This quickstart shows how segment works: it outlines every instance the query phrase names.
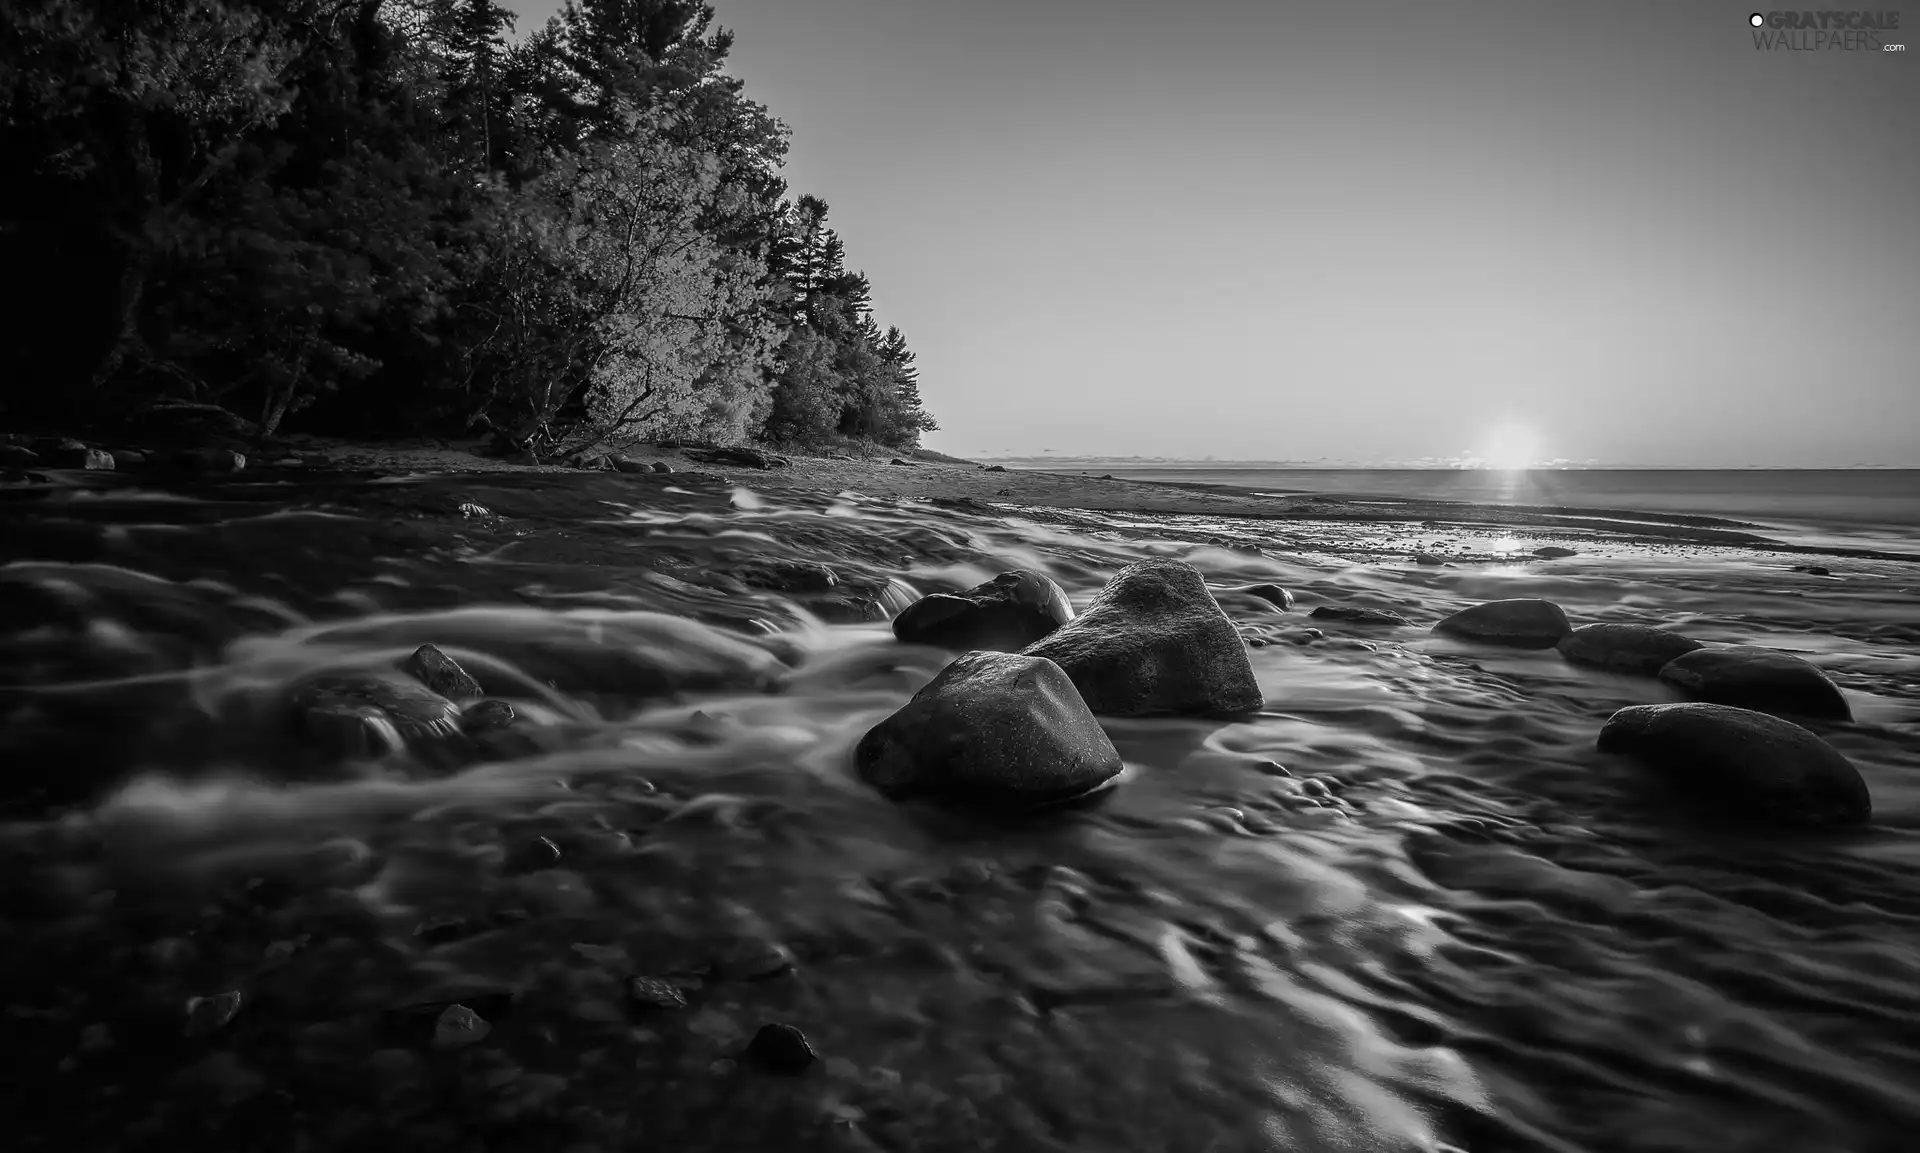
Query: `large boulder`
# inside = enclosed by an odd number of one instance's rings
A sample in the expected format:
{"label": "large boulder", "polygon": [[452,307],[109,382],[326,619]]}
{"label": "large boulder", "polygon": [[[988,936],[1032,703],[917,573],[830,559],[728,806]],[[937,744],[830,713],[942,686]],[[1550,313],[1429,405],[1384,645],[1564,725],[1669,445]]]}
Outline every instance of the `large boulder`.
{"label": "large boulder", "polygon": [[1678,656],[1660,669],[1657,676],[1694,699],[1718,704],[1821,719],[1852,720],[1851,708],[1837,686],[1816,666],[1798,657],[1756,646],[1730,646],[1719,648],[1702,648]]}
{"label": "large boulder", "polygon": [[1074,619],[1074,611],[1064,589],[1045,575],[1023,570],[1009,571],[960,593],[935,593],[913,603],[893,619],[893,632],[901,642],[959,649],[976,649],[1012,652],[1025,648]]}
{"label": "large boulder", "polygon": [[1456,612],[1434,625],[1433,631],[1466,639],[1523,648],[1550,649],[1573,630],[1561,606],[1547,600],[1522,598],[1488,602]]}
{"label": "large boulder", "polygon": [[958,657],[900,709],[865,734],[855,750],[860,776],[892,799],[927,798],[1004,808],[1031,808],[1071,799],[1106,785],[1122,770],[1122,760],[1066,673],[1050,659],[977,650]]}
{"label": "large boulder", "polygon": [[1730,808],[1796,823],[1820,825],[1864,823],[1872,816],[1869,790],[1849,760],[1806,729],[1765,713],[1715,704],[1691,703],[1630,706],[1613,713],[1598,737],[1599,751],[1632,756],[1691,792],[1702,793]]}
{"label": "large boulder", "polygon": [[1674,658],[1703,647],[1701,643],[1678,633],[1647,626],[1622,623],[1598,623],[1579,626],[1558,642],[1558,649],[1569,662],[1622,672],[1653,675]]}
{"label": "large boulder", "polygon": [[1215,601],[1199,571],[1179,560],[1153,559],[1135,563],[1120,571],[1084,614],[1024,650],[1029,655],[1051,659],[1067,672],[1094,713],[1121,716],[1170,714],[1222,716],[1258,710],[1264,700],[1237,629]]}

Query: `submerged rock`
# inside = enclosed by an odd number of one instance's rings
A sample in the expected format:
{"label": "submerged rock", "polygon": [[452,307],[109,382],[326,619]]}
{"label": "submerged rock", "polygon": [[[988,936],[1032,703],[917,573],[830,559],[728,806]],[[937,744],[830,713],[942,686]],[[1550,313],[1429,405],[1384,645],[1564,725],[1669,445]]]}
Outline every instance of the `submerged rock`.
{"label": "submerged rock", "polygon": [[1678,656],[1660,669],[1657,676],[1695,699],[1717,704],[1824,719],[1852,720],[1852,710],[1840,690],[1816,665],[1789,654],[1755,646],[1731,646],[1720,648],[1703,648]]}
{"label": "submerged rock", "polygon": [[1599,751],[1632,756],[1672,779],[1676,785],[1706,793],[1730,807],[1796,823],[1820,825],[1863,823],[1871,817],[1871,796],[1857,769],[1843,756],[1807,729],[1762,712],[1707,703],[1629,706],[1614,713],[1598,736]]}
{"label": "submerged rock", "polygon": [[1484,642],[1526,648],[1552,648],[1573,629],[1560,605],[1541,599],[1519,598],[1488,602],[1456,612],[1435,625],[1433,631]]}
{"label": "submerged rock", "polygon": [[1558,546],[1546,546],[1533,551],[1532,556],[1544,559],[1558,559],[1577,555],[1577,550]]}
{"label": "submerged rock", "polygon": [[751,587],[791,593],[830,591],[840,584],[839,575],[830,567],[818,562],[781,559],[772,559],[750,562],[735,569],[733,575],[744,584]]}
{"label": "submerged rock", "polygon": [[1314,618],[1358,624],[1394,626],[1410,626],[1412,622],[1400,614],[1389,610],[1353,606],[1323,605],[1315,608],[1309,615]]}
{"label": "submerged rock", "polygon": [[454,659],[432,644],[425,644],[416,649],[403,665],[403,669],[431,690],[453,700],[466,700],[484,696],[484,690]]}
{"label": "submerged rock", "polygon": [[977,650],[958,657],[901,708],[865,734],[855,750],[859,774],[887,797],[900,800],[922,797],[1010,808],[1034,807],[1070,799],[1105,785],[1122,770],[1121,758],[1065,672],[1049,659]]}
{"label": "submerged rock", "polygon": [[459,1047],[475,1043],[485,1038],[491,1031],[491,1024],[465,1005],[454,1004],[448,1006],[436,1020],[433,1035],[433,1045],[440,1047]]}
{"label": "submerged rock", "polygon": [[937,593],[921,598],[902,611],[893,621],[893,632],[901,642],[952,648],[1015,652],[1041,639],[1073,619],[1075,613],[1064,590],[1046,575],[1015,569],[960,593]]}
{"label": "submerged rock", "polygon": [[341,757],[366,757],[399,750],[403,745],[444,739],[458,733],[459,710],[450,700],[409,678],[371,674],[336,674],[314,677],[295,686],[289,697],[302,731],[326,751]]}
{"label": "submerged rock", "polygon": [[764,1025],[748,1045],[745,1054],[748,1060],[768,1071],[791,1074],[801,1072],[814,1062],[816,1055],[802,1032],[793,1026],[779,1023]]}
{"label": "submerged rock", "polygon": [[1700,642],[1671,631],[1641,625],[1621,623],[1598,623],[1579,626],[1558,642],[1558,649],[1569,662],[1624,672],[1653,675],[1674,658],[1703,647]]}
{"label": "submerged rock", "polygon": [[1238,631],[1213,597],[1198,570],[1180,560],[1154,559],[1135,563],[1120,571],[1085,613],[1025,650],[1027,655],[1053,660],[1067,673],[1092,712],[1118,716],[1163,714],[1228,715],[1258,710],[1264,701]]}

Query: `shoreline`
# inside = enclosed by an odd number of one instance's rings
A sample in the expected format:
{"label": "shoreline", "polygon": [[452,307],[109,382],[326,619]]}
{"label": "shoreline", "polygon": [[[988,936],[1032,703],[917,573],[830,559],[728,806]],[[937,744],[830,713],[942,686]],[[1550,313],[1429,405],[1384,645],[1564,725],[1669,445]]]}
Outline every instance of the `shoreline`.
{"label": "shoreline", "polygon": [[[1920,554],[1795,542],[1770,535],[1764,525],[1692,514],[1543,505],[1500,505],[1355,493],[1268,495],[1218,482],[1153,480],[983,464],[922,450],[908,450],[895,457],[787,454],[779,466],[760,470],[695,461],[681,447],[641,444],[620,453],[643,466],[657,462],[689,480],[717,480],[766,491],[828,495],[851,490],[873,497],[952,504],[1006,514],[1028,509],[1126,516],[1135,515],[1222,518],[1270,531],[1276,522],[1382,531],[1407,541],[1358,551],[1419,554],[1421,539],[1442,532],[1525,534],[1532,542],[1715,547],[1757,552],[1920,563]],[[561,462],[538,464],[482,455],[483,440],[424,439],[377,442],[295,435],[263,443],[221,442],[248,457],[238,478],[388,477],[425,474],[460,476],[569,475],[624,475],[608,469],[583,469]],[[0,490],[35,484],[32,473],[59,471],[81,486],[116,478],[174,475],[137,467],[97,472],[15,467]],[[120,441],[97,441],[108,452],[126,452]]]}

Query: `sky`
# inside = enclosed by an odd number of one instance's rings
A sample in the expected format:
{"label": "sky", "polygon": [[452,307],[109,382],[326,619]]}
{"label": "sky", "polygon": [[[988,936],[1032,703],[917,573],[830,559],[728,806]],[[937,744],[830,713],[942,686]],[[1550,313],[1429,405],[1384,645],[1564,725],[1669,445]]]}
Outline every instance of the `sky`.
{"label": "sky", "polygon": [[[1748,8],[1719,0],[1606,1],[1278,0],[714,0],[718,24],[737,34],[729,69],[792,130],[789,187],[824,197],[852,264],[870,275],[877,321],[901,327],[918,356],[924,398],[942,426],[922,443],[966,457],[1059,454],[1380,465],[1572,462],[1613,466],[1920,467],[1920,3],[1875,5],[1901,15],[1901,30],[1868,34],[1910,50],[1757,48]],[[527,31],[559,6],[551,0],[508,0]]]}

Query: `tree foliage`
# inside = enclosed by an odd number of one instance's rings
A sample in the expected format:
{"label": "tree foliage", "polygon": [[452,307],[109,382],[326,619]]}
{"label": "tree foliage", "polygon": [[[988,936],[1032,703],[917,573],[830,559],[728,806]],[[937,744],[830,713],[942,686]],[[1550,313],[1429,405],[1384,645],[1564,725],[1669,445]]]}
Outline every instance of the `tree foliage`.
{"label": "tree foliage", "polygon": [[708,5],[681,0],[573,0],[546,26],[514,44],[511,13],[491,0],[16,0],[0,30],[0,144],[13,172],[0,186],[0,253],[34,299],[7,316],[15,383],[0,402],[29,418],[59,419],[169,399],[221,405],[273,431],[289,420],[366,434],[491,424],[527,446],[555,451],[667,435],[715,439],[864,437],[907,446],[931,428],[904,337],[874,320],[868,278],[850,268],[820,199],[786,194],[786,129],[723,70],[732,41]]}

